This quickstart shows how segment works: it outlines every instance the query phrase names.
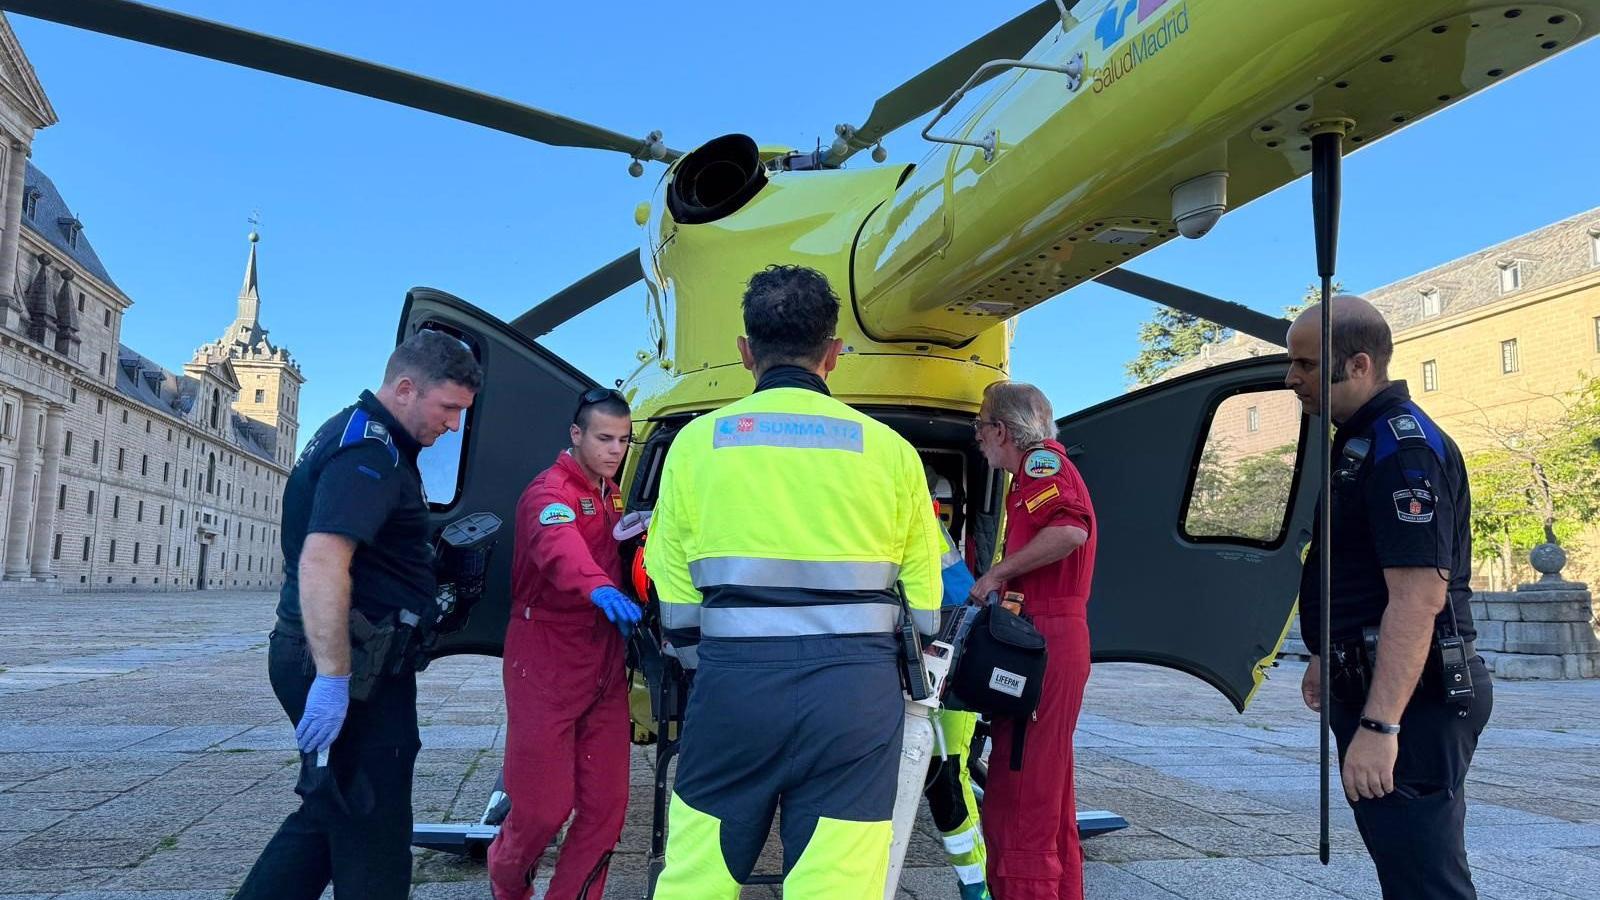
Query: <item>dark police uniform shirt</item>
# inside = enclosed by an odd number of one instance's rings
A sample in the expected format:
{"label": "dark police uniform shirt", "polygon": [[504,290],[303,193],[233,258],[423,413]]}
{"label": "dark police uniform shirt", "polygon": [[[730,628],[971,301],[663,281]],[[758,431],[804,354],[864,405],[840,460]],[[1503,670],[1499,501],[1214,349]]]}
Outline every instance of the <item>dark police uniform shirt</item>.
{"label": "dark police uniform shirt", "polygon": [[[1383,568],[1428,567],[1448,572],[1448,603],[1441,611],[1435,627],[1449,633],[1452,607],[1461,636],[1475,638],[1469,606],[1471,565],[1470,502],[1466,469],[1458,447],[1411,400],[1405,381],[1397,381],[1376,395],[1336,430],[1333,447],[1331,610],[1331,639],[1334,644],[1360,639],[1363,627],[1379,625],[1389,598]],[[1307,647],[1316,653],[1320,639],[1319,547],[1315,535],[1302,574],[1300,597],[1301,629]],[[1346,451],[1359,441],[1369,441],[1365,459],[1357,465]]]}
{"label": "dark police uniform shirt", "polygon": [[278,608],[279,620],[292,630],[301,630],[298,571],[300,553],[308,533],[340,534],[357,542],[351,566],[352,605],[370,617],[398,608],[420,609],[436,593],[428,509],[417,464],[419,445],[370,392],[364,391],[357,403],[339,412],[319,429],[298,460],[285,485],[281,532],[286,571]]}

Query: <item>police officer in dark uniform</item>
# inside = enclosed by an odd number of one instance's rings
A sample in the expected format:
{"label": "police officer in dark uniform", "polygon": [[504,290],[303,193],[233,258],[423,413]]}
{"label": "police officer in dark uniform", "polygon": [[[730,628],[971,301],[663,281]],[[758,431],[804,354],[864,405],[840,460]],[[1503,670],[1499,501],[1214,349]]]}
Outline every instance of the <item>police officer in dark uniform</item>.
{"label": "police officer in dark uniform", "polygon": [[[1331,555],[1331,723],[1340,757],[1342,784],[1388,900],[1475,899],[1464,839],[1465,783],[1468,766],[1492,707],[1492,685],[1483,661],[1474,654],[1469,581],[1471,572],[1470,499],[1466,471],[1457,445],[1411,400],[1405,382],[1387,380],[1393,345],[1389,327],[1377,310],[1358,296],[1333,297],[1333,365],[1329,412],[1334,422]],[[1320,411],[1321,308],[1314,305],[1289,330],[1290,369],[1286,381],[1310,415]],[[1301,629],[1308,648],[1320,648],[1319,557],[1315,540],[1304,567],[1300,596]],[[1301,687],[1308,707],[1320,709],[1320,661],[1314,655]]]}
{"label": "police officer in dark uniform", "polygon": [[419,741],[414,670],[399,660],[404,630],[395,626],[401,610],[422,610],[436,594],[427,507],[416,455],[448,430],[457,430],[482,381],[482,370],[466,346],[441,332],[424,330],[406,340],[390,356],[380,391],[370,392],[323,424],[301,455],[285,486],[281,529],[285,568],[276,627],[269,638],[268,671],[274,693],[294,724],[303,762],[296,790],[303,798],[267,845],[235,898],[242,900],[315,900],[332,880],[337,896],[381,900],[407,898],[410,888],[411,782]]}

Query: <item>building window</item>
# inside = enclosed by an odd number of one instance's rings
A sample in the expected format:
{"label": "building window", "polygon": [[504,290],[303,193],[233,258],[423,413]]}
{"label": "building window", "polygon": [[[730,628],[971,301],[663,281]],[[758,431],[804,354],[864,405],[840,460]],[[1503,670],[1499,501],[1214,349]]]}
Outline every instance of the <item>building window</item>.
{"label": "building window", "polygon": [[61,556],[61,552],[63,537],[62,533],[56,533],[54,536],[52,554],[52,560],[59,560]]}
{"label": "building window", "polygon": [[92,444],[91,461],[92,464],[98,465],[100,461],[100,443],[98,439],[95,439]]}
{"label": "building window", "polygon": [[162,478],[163,484],[169,480],[170,470],[170,463],[163,462],[162,467]]}
{"label": "building window", "polygon": [[65,432],[65,435],[63,449],[63,455],[67,457],[71,457],[73,438],[73,434],[70,430]]}
{"label": "building window", "polygon": [[161,566],[162,550],[162,545],[158,544],[155,551],[154,565]]}
{"label": "building window", "polygon": [[256,403],[264,403],[265,399],[265,391],[261,389],[256,389],[254,393]]}
{"label": "building window", "polygon": [[125,448],[118,448],[117,455],[117,460],[116,467],[118,471],[123,471],[125,462]]}
{"label": "building window", "polygon": [[184,527],[185,519],[185,510],[180,509],[178,522],[178,526],[180,529]]}
{"label": "building window", "polygon": [[96,508],[96,492],[92,489],[87,492],[86,507],[86,513],[90,515],[95,514]]}
{"label": "building window", "polygon": [[141,460],[141,476],[148,476],[149,461],[148,454],[143,454]]}
{"label": "building window", "polygon": [[1259,432],[1260,428],[1259,411],[1258,407],[1253,406],[1248,408],[1246,412],[1247,426],[1247,432]]}
{"label": "building window", "polygon": [[220,391],[214,388],[210,415],[210,426],[215,429],[219,427],[220,404]]}
{"label": "building window", "polygon": [[1600,228],[1595,228],[1588,231],[1591,254],[1591,265],[1600,266]]}
{"label": "building window", "polygon": [[[104,415],[104,398],[97,398],[96,403],[96,411],[97,415]],[[104,358],[104,354],[102,354],[102,361]]]}
{"label": "building window", "polygon": [[1433,288],[1421,290],[1422,312],[1423,318],[1437,317],[1441,312],[1441,305],[1439,291]]}
{"label": "building window", "polygon": [[74,386],[70,391],[70,402],[76,403],[78,399],[78,395],[77,391]]}
{"label": "building window", "polygon": [[8,402],[3,405],[3,419],[0,419],[0,433],[7,437],[15,437],[15,408],[13,404]]}
{"label": "building window", "polygon": [[145,423],[145,432],[149,435],[152,431],[152,422],[147,419]]}
{"label": "building window", "polygon": [[65,510],[68,490],[66,485],[60,485],[58,492],[58,497],[57,510]]}
{"label": "building window", "polygon": [[186,436],[185,449],[192,449],[192,436]]}
{"label": "building window", "polygon": [[118,518],[120,510],[120,495],[114,495],[113,502],[112,518]]}
{"label": "building window", "polygon": [[26,190],[24,197],[24,201],[23,205],[25,214],[31,219],[36,217],[38,201],[42,193],[37,187],[33,187]]}
{"label": "building window", "polygon": [[127,424],[129,420],[129,412],[125,409],[121,411],[121,424]]}
{"label": "building window", "polygon": [[139,561],[140,553],[140,546],[139,542],[135,542],[133,546],[132,562],[136,565]]}
{"label": "building window", "polygon": [[87,535],[83,538],[82,561],[86,562],[89,561],[91,553],[91,537]]}
{"label": "building window", "polygon": [[167,430],[167,441],[172,443],[174,435],[173,430],[169,427]]}
{"label": "building window", "polygon": [[84,292],[78,292],[77,309],[80,313],[84,311],[86,299]]}
{"label": "building window", "polygon": [[163,504],[158,509],[158,525],[165,525],[165,505]]}
{"label": "building window", "polygon": [[216,457],[214,453],[209,455],[208,466],[205,489],[207,493],[215,494],[215,477]]}
{"label": "building window", "polygon": [[1437,366],[1435,360],[1428,360],[1423,363],[1422,376],[1424,391],[1429,392],[1438,390],[1437,377]]}
{"label": "building window", "polygon": [[178,547],[175,552],[175,565],[182,567],[182,555],[183,551],[181,547]]}
{"label": "building window", "polygon": [[116,540],[112,539],[109,543],[108,561],[114,563],[116,559]]}
{"label": "building window", "polygon": [[142,499],[137,502],[136,515],[136,522],[142,522],[143,518],[144,502]]}
{"label": "building window", "polygon": [[109,308],[104,310],[103,322],[104,326],[108,328],[111,326],[112,312]]}
{"label": "building window", "polygon": [[1501,264],[1500,285],[1501,293],[1508,293],[1519,289],[1522,285],[1522,274],[1519,260]]}
{"label": "building window", "polygon": [[108,359],[106,353],[102,352],[99,357],[99,364],[98,371],[100,376],[104,377],[106,373]]}
{"label": "building window", "polygon": [[1512,339],[1501,342],[1502,374],[1510,374],[1518,372],[1520,368],[1518,350],[1517,339]]}
{"label": "building window", "polygon": [[1596,317],[1594,320],[1595,344],[1596,352],[1600,352],[1600,317]]}

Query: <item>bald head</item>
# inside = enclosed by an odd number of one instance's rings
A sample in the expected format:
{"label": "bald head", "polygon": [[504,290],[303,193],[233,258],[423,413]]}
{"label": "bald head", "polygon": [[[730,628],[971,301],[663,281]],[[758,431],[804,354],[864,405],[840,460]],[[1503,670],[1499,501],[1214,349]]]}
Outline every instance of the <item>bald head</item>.
{"label": "bald head", "polygon": [[[1330,300],[1333,325],[1330,377],[1331,391],[1328,400],[1329,413],[1336,423],[1344,421],[1369,399],[1388,385],[1388,367],[1393,354],[1393,342],[1389,326],[1379,311],[1363,298],[1353,295],[1337,295]],[[1289,329],[1286,341],[1291,359],[1284,385],[1295,391],[1307,413],[1316,415],[1322,407],[1321,375],[1321,304],[1316,304],[1304,311]]]}
{"label": "bald head", "polygon": [[[1362,297],[1351,294],[1340,294],[1330,299],[1333,322],[1332,348],[1333,356],[1332,378],[1336,383],[1347,377],[1347,362],[1362,352],[1369,357],[1376,379],[1384,382],[1388,377],[1388,366],[1393,356],[1393,342],[1390,327],[1379,310]],[[1290,334],[1301,333],[1320,343],[1321,334],[1322,308],[1320,303],[1311,306],[1300,314],[1291,327]]]}

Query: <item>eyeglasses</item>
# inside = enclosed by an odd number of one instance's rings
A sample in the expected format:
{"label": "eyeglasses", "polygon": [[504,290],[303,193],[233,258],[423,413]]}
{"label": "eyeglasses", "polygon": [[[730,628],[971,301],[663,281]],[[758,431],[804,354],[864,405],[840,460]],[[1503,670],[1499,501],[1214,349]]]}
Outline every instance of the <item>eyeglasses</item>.
{"label": "eyeglasses", "polygon": [[981,433],[982,427],[986,425],[996,426],[1001,424],[998,420],[982,419],[973,419],[972,426],[975,433]]}
{"label": "eyeglasses", "polygon": [[576,425],[579,416],[585,407],[612,399],[626,406],[627,402],[625,397],[618,391],[612,388],[596,387],[586,391],[580,396],[578,404],[573,416],[573,421]]}

